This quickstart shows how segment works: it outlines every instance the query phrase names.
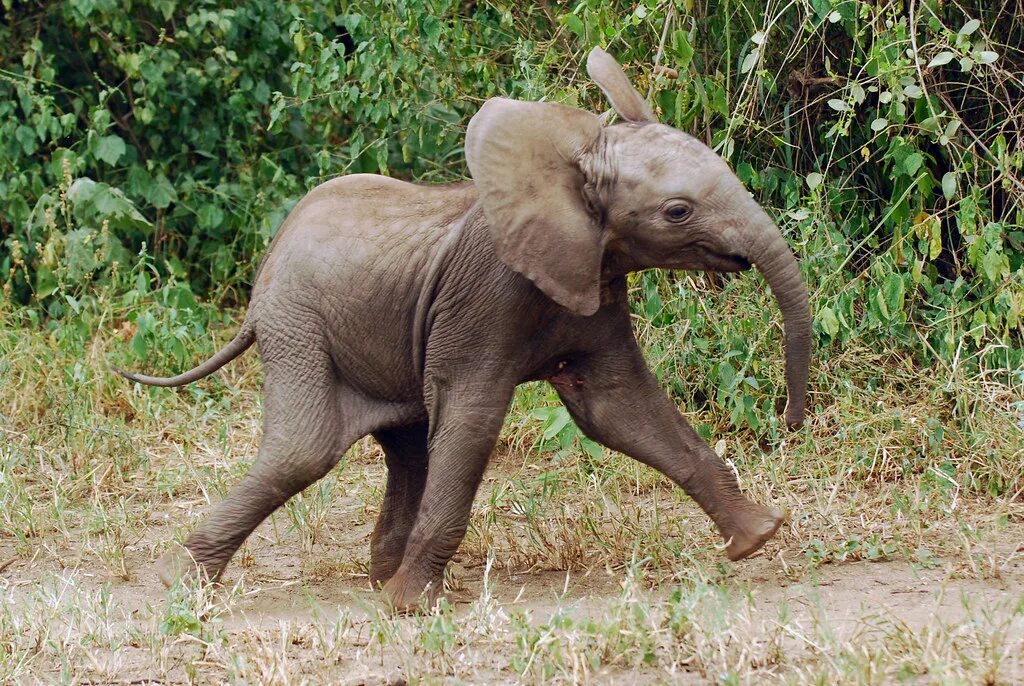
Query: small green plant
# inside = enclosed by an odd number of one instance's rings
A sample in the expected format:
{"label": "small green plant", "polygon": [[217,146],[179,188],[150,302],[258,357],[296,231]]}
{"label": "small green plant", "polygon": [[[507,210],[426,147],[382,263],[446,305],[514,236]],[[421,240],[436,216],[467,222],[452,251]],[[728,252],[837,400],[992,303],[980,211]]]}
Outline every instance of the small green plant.
{"label": "small green plant", "polygon": [[[320,541],[325,524],[331,516],[332,501],[336,496],[337,478],[329,476],[318,481],[308,489],[289,500],[284,508],[291,523],[289,530],[300,531],[303,550],[309,551]],[[336,469],[344,469],[346,465],[344,460]]]}

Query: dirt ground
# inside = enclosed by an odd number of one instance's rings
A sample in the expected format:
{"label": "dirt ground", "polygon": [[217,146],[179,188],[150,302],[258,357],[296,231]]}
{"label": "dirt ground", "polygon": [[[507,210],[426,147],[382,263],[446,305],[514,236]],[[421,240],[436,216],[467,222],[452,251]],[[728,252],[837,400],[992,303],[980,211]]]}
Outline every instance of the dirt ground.
{"label": "dirt ground", "polygon": [[[501,565],[454,564],[448,617],[454,637],[487,612],[494,635],[481,642],[460,637],[450,644],[452,657],[437,660],[414,634],[425,631],[424,618],[386,618],[381,599],[369,590],[363,573],[372,518],[360,511],[356,493],[337,502],[328,541],[304,551],[300,538],[277,518],[260,527],[224,579],[225,587],[198,601],[196,615],[216,626],[216,633],[168,629],[173,601],[157,580],[152,563],[158,546],[172,535],[173,510],[152,517],[140,539],[126,549],[123,579],[84,552],[43,541],[32,559],[15,556],[13,548],[0,542],[0,591],[8,604],[8,620],[23,608],[22,630],[42,631],[44,643],[63,631],[69,654],[40,648],[32,673],[41,681],[80,683],[155,683],[262,680],[266,682],[374,684],[437,679],[477,683],[532,681],[533,665],[512,662],[501,646],[521,644],[524,629],[508,630],[510,616],[522,617],[535,627],[602,625],[623,631],[603,620],[625,607],[661,608],[680,580],[634,582],[625,570],[602,567],[570,572],[501,569]],[[965,576],[960,567],[935,558],[925,565],[902,562],[839,562],[807,567],[799,550],[782,545],[733,566],[707,586],[718,599],[711,610],[730,613],[722,631],[700,630],[726,643],[774,641],[785,659],[748,657],[745,683],[781,676],[829,657],[823,641],[867,654],[908,638],[928,644],[928,634],[948,642],[983,620],[1004,646],[995,683],[1024,683],[1024,524],[1012,523],[996,546],[994,568]],[[614,682],[628,674],[639,682],[706,683],[724,680],[712,670],[675,664],[657,669],[622,668],[613,661],[580,672],[549,675],[553,681]],[[230,655],[244,655],[249,672],[232,671]],[[34,628],[30,616],[48,609],[55,616]],[[718,646],[723,655],[734,655],[735,645]]]}

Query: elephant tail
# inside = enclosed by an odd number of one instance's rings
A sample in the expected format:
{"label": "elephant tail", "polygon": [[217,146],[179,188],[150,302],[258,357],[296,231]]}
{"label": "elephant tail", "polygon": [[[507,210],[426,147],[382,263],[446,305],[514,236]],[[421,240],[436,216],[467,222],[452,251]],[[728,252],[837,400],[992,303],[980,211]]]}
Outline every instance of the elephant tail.
{"label": "elephant tail", "polygon": [[164,387],[176,387],[191,383],[208,376],[247,350],[254,342],[256,337],[255,331],[247,320],[236,335],[227,345],[201,364],[188,371],[173,377],[159,377],[130,373],[114,367],[114,371],[128,380],[148,385]]}

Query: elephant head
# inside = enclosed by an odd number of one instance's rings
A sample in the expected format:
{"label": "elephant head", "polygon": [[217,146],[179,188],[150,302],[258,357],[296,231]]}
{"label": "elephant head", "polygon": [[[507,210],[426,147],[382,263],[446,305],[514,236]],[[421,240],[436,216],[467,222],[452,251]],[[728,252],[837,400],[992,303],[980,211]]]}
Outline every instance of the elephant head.
{"label": "elephant head", "polygon": [[784,317],[787,392],[786,422],[793,427],[803,423],[810,351],[810,316],[807,293],[796,260],[775,223],[755,201],[721,158],[696,138],[656,121],[650,108],[609,53],[595,47],[586,63],[591,78],[599,85],[623,121],[607,127],[592,113],[559,104],[494,98],[486,102],[468,125],[465,153],[500,260],[528,278],[554,301],[582,316],[592,315],[600,306],[601,282],[624,273],[653,267],[737,272],[755,265],[770,285]]}

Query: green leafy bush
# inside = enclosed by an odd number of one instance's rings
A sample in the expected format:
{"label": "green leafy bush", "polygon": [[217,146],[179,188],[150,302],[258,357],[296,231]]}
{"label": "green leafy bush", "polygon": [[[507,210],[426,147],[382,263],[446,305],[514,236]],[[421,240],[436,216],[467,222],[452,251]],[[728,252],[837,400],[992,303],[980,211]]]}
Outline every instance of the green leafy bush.
{"label": "green leafy bush", "polygon": [[[314,184],[343,173],[376,172],[433,184],[465,176],[461,147],[465,124],[484,99],[495,95],[551,99],[603,111],[606,102],[582,74],[582,59],[593,45],[604,45],[621,60],[666,121],[703,139],[729,160],[756,197],[773,212],[801,257],[812,294],[819,348],[826,357],[852,341],[882,350],[902,350],[924,365],[977,366],[1010,372],[1023,367],[1024,235],[1021,218],[1024,112],[1024,14],[1000,3],[886,2],[820,0],[776,6],[732,0],[720,3],[579,1],[571,4],[365,0],[343,4],[257,0],[228,9],[214,2],[75,0],[16,4],[3,0],[7,21],[0,30],[0,277],[6,299],[56,320],[74,315],[103,288],[139,294],[169,288],[173,302],[201,296],[216,304],[242,304],[258,258],[291,205]],[[634,279],[636,309],[653,333],[646,342],[658,372],[693,406],[724,406],[732,423],[758,429],[771,415],[779,381],[759,364],[765,331],[778,322],[760,285],[750,279],[726,282],[722,298],[764,298],[764,316],[724,327],[700,307],[701,282],[653,272]],[[124,316],[138,325],[132,349],[140,356],[161,345],[148,318],[125,304]],[[677,380],[688,367],[717,382],[717,396],[708,399]]]}

